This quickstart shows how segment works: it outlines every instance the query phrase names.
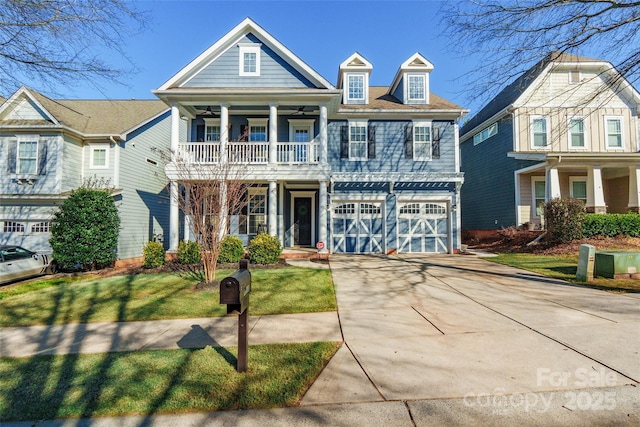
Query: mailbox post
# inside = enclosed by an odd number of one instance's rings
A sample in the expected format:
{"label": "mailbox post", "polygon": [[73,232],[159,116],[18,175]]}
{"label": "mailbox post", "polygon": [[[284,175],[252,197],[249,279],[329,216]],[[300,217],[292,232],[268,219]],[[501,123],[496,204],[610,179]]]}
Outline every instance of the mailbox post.
{"label": "mailbox post", "polygon": [[223,279],[220,283],[220,304],[227,304],[227,314],[239,314],[238,331],[238,345],[237,372],[245,372],[247,368],[248,350],[248,317],[249,295],[251,291],[251,274],[248,268],[248,260],[242,259],[239,264],[239,269],[231,275]]}

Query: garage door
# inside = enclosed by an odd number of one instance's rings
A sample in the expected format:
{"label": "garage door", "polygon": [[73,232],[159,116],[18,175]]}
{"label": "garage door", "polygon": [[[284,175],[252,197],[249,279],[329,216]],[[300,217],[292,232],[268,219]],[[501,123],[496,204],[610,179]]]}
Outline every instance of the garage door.
{"label": "garage door", "polygon": [[383,204],[380,202],[335,202],[332,214],[332,227],[333,249],[333,253],[382,253],[384,249],[383,238]]}
{"label": "garage door", "polygon": [[449,237],[447,207],[446,203],[420,202],[412,202],[410,203],[399,203],[398,208],[397,228],[398,230],[398,252],[407,253],[448,253],[448,239]]}

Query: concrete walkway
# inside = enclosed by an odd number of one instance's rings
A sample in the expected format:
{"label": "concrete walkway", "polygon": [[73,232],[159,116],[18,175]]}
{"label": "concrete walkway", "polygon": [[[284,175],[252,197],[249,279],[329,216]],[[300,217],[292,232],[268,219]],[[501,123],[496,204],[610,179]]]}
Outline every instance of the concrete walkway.
{"label": "concrete walkway", "polygon": [[[389,426],[491,425],[640,425],[640,294],[614,294],[576,286],[469,256],[333,256],[330,261],[339,309],[336,313],[251,318],[250,343],[288,341],[299,332],[304,339],[340,340],[338,316],[345,342],[305,395],[300,407],[260,411],[240,411],[41,422],[42,426],[152,426],[300,425]],[[93,350],[102,351],[142,348],[172,348],[216,342],[222,345],[232,345],[237,319],[231,318],[228,324],[222,319],[193,319],[174,323],[102,325],[89,334],[90,325],[77,325],[66,334],[51,328],[0,331],[3,355],[11,338],[11,348],[33,333],[26,350],[37,353]],[[87,345],[103,335],[109,346]],[[77,337],[81,344],[67,338],[63,336]],[[5,424],[26,426],[32,423]]]}

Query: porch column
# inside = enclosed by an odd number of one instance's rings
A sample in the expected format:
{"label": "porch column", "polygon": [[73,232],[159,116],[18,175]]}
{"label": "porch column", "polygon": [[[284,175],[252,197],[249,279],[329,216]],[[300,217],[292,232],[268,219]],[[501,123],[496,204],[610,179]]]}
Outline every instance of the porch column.
{"label": "porch column", "polygon": [[285,239],[284,216],[284,183],[280,181],[279,185],[278,200],[278,213],[279,211],[278,220],[278,236],[280,241],[283,248],[285,244]]}
{"label": "porch column", "polygon": [[[190,241],[191,220],[191,216],[184,214],[184,225],[183,236],[182,240],[186,241]],[[184,202],[186,207],[185,211],[191,211],[190,206],[190,192],[189,188],[185,188],[185,200]]]}
{"label": "porch column", "polygon": [[629,195],[628,208],[630,212],[640,213],[640,166],[629,166]]}
{"label": "porch column", "polygon": [[275,180],[270,180],[268,190],[268,216],[267,220],[268,226],[268,230],[269,234],[273,236],[277,236],[277,184]]}
{"label": "porch column", "polygon": [[601,172],[600,166],[589,166],[587,169],[587,194],[586,211],[593,213],[606,213],[606,207],[604,195]]}
{"label": "porch column", "polygon": [[328,149],[327,126],[328,118],[327,112],[327,108],[326,104],[321,104],[320,107],[319,137],[320,141],[320,151],[319,156],[321,165],[327,164],[328,160]]}
{"label": "porch column", "polygon": [[180,127],[180,114],[178,106],[174,103],[175,104],[171,104],[171,126],[170,143],[171,157],[172,161],[175,161],[178,153],[180,135],[179,131]]}
{"label": "porch column", "polygon": [[227,161],[227,147],[229,139],[229,109],[228,111],[229,105],[228,103],[221,103],[220,106],[221,111],[220,118],[220,153],[221,160]]}
{"label": "porch column", "polygon": [[179,203],[178,198],[179,196],[178,185],[177,181],[171,181],[169,190],[170,192],[170,223],[169,246],[169,252],[177,252],[178,247],[179,243]]}
{"label": "porch column", "polygon": [[319,215],[319,220],[318,241],[324,243],[324,247],[319,253],[327,253],[328,248],[327,235],[327,181],[320,181],[319,186],[319,205],[318,209]]}
{"label": "porch column", "polygon": [[[277,103],[271,102],[269,105],[269,163],[273,164],[277,163],[277,141],[278,137],[277,128]],[[274,233],[269,233],[275,236],[275,231]]]}
{"label": "porch column", "polygon": [[550,167],[546,169],[546,196],[547,201],[548,201],[554,198],[560,198],[561,196],[559,178],[558,169],[555,167]]}

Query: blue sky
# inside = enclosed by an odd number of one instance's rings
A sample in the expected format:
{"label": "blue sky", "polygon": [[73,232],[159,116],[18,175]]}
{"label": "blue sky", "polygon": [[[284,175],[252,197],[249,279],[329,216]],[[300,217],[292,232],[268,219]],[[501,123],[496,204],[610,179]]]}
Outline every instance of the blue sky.
{"label": "blue sky", "polygon": [[[58,89],[62,96],[69,98],[100,99],[107,97],[113,99],[149,99],[154,97],[150,90],[157,88],[246,17],[250,17],[318,72],[332,83],[336,83],[339,64],[357,50],[374,65],[370,84],[386,86],[390,84],[400,64],[416,52],[420,52],[434,64],[435,68],[431,75],[431,91],[466,108],[477,108],[462,91],[464,73],[476,65],[471,57],[459,58],[451,55],[447,49],[457,40],[447,40],[440,37],[441,30],[438,14],[442,2],[421,0],[407,1],[272,1],[268,0],[258,1],[168,1],[137,1],[139,8],[150,12],[149,30],[126,41],[124,51],[140,72],[125,79],[126,86],[104,84],[100,90],[88,84]],[[122,63],[121,58],[107,58],[115,64]]]}

